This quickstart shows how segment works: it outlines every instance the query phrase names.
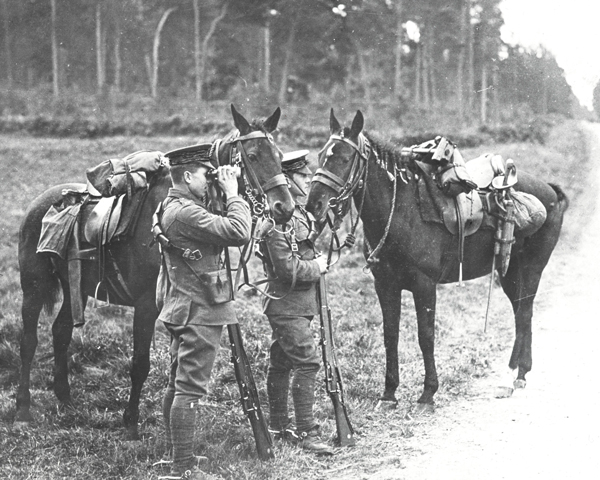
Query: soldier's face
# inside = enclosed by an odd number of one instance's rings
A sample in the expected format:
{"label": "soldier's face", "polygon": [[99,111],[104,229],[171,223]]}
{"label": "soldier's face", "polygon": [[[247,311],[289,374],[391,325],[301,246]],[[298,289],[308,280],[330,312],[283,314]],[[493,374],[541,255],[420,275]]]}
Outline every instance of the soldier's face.
{"label": "soldier's face", "polygon": [[304,174],[300,173],[291,173],[289,185],[290,187],[290,191],[294,197],[302,197],[307,195],[310,187],[311,181],[311,175]]}
{"label": "soldier's face", "polygon": [[207,192],[208,185],[208,181],[206,177],[207,171],[208,173],[208,168],[201,166],[194,171],[188,171],[184,172],[184,178],[188,187],[190,192],[195,196],[199,198],[203,198]]}

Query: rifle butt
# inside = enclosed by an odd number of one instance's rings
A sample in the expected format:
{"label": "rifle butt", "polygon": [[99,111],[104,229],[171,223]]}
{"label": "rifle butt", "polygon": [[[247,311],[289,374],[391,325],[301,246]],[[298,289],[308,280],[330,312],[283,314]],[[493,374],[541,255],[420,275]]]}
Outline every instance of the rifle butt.
{"label": "rifle butt", "polygon": [[[228,325],[228,331],[231,345],[232,355],[232,360],[241,397],[242,407],[250,422],[255,440],[258,455],[261,460],[268,460],[274,458],[274,454],[272,446],[272,440],[268,428],[266,420],[263,416],[257,389],[252,374],[248,358],[244,349],[239,324]],[[246,405],[244,397],[246,392],[251,402],[250,408]],[[243,391],[245,385],[247,392]]]}
{"label": "rifle butt", "polygon": [[356,442],[354,431],[352,427],[345,407],[336,394],[332,394],[330,395],[333,405],[336,422],[337,442],[341,447],[355,446]]}

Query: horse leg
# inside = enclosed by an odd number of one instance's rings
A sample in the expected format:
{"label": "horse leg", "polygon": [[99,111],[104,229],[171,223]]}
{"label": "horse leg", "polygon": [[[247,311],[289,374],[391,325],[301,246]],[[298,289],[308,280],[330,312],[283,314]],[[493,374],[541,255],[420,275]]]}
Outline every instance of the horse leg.
{"label": "horse leg", "polygon": [[514,388],[524,388],[526,383],[525,376],[532,368],[532,327],[533,305],[541,277],[542,271],[521,255],[515,255],[512,259],[506,276],[500,279],[501,284],[505,293],[511,302],[515,318],[515,340],[508,367],[513,371],[518,368],[517,378],[504,394],[499,396],[509,396]]}
{"label": "horse leg", "polygon": [[67,282],[62,282],[63,298],[63,302],[59,312],[52,326],[54,361],[54,382],[53,386],[54,392],[62,407],[72,405],[69,382],[68,381],[68,348],[72,339],[73,323],[70,294],[69,288]]}
{"label": "horse leg", "polygon": [[147,379],[150,368],[150,348],[156,320],[158,316],[158,311],[155,304],[155,292],[152,290],[139,297],[135,303],[133,331],[134,339],[134,347],[131,370],[130,369],[131,384],[131,388],[128,405],[125,410],[123,416],[128,441],[129,440],[139,440],[138,428],[139,412],[139,405],[141,393],[144,383]]}
{"label": "horse leg", "polygon": [[398,402],[395,395],[395,392],[399,384],[398,349],[399,333],[399,323],[401,311],[401,296],[402,290],[397,283],[393,274],[381,274],[377,275],[378,271],[374,268],[374,283],[382,312],[383,319],[384,343],[386,354],[386,367],[385,390],[379,402],[378,407],[396,408]]}
{"label": "horse leg", "polygon": [[20,379],[16,397],[16,403],[17,409],[15,419],[15,424],[29,423],[34,421],[30,411],[31,402],[30,389],[30,384],[31,366],[38,343],[37,330],[40,313],[44,302],[43,298],[35,288],[28,288],[23,291],[22,315],[23,323],[23,331],[20,343],[20,352],[21,364]]}
{"label": "horse leg", "polygon": [[425,371],[424,390],[417,402],[416,413],[428,413],[433,412],[434,395],[438,389],[439,385],[435,363],[434,352],[435,326],[436,292],[436,284],[430,279],[423,274],[417,273],[415,279],[413,289],[413,295],[417,317],[418,329],[418,340],[423,356]]}

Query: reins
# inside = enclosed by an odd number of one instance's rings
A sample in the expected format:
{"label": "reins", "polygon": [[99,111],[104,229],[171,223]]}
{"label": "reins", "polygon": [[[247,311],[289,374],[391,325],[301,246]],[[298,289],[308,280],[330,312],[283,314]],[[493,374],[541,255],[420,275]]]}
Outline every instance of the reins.
{"label": "reins", "polygon": [[[267,283],[268,279],[259,281],[254,283],[250,282],[247,266],[252,254],[256,242],[261,240],[256,234],[258,219],[262,218],[272,224],[267,234],[278,228],[271,214],[267,200],[267,192],[279,186],[287,185],[287,179],[283,173],[276,174],[262,185],[252,167],[247,153],[243,145],[244,141],[252,139],[264,138],[274,144],[272,137],[262,131],[254,131],[242,136],[235,136],[224,143],[233,144],[229,158],[229,164],[240,167],[242,180],[244,184],[244,194],[251,205],[252,213],[251,240],[240,251],[240,256],[235,278],[234,291],[238,291],[245,285],[255,290],[266,297],[277,300],[285,297],[294,289],[296,282],[297,269],[295,267],[292,274],[292,280],[289,290],[282,296],[274,296],[258,286]],[[292,227],[289,231],[283,232],[290,245],[294,256],[298,249]],[[222,140],[217,140],[213,145],[213,149],[216,154],[217,165],[219,162],[219,150]],[[240,284],[242,272],[244,276],[243,283]]]}
{"label": "reins", "polygon": [[[322,167],[318,169],[312,181],[324,184],[335,192],[337,196],[329,200],[328,205],[337,219],[343,218],[351,209],[350,198],[354,197],[356,202],[356,195],[359,189],[363,189],[360,202],[357,206],[357,216],[355,222],[351,221],[351,229],[344,243],[336,249],[333,245],[333,237],[339,243],[336,231],[339,226],[339,222],[334,222],[328,217],[328,224],[332,232],[332,241],[330,245],[330,256],[333,250],[338,252],[347,247],[351,248],[355,242],[355,231],[361,216],[366,196],[369,159],[371,154],[377,154],[366,137],[361,133],[358,137],[359,143],[357,144],[341,135],[333,135],[319,153],[320,157],[337,141],[341,141],[350,145],[354,150],[350,171],[346,180],[325,169],[327,158],[322,163]],[[365,241],[367,248],[370,253],[366,261],[368,269],[374,263],[378,262],[377,256],[384,245],[390,230],[397,197],[397,185],[398,169],[394,163],[394,175],[387,173],[393,184],[392,202],[384,233],[375,249],[371,249],[368,241],[365,236]]]}

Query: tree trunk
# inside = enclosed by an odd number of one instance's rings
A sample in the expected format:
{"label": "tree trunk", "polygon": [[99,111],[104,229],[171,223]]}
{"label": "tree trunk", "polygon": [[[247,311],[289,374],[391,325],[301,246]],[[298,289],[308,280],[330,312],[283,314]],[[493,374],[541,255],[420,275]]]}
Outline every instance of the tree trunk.
{"label": "tree trunk", "polygon": [[423,46],[421,42],[416,45],[416,58],[415,73],[414,94],[414,98],[416,105],[420,106],[422,102],[421,89],[422,64],[423,50]]}
{"label": "tree trunk", "polygon": [[473,111],[473,101],[475,86],[474,59],[474,36],[473,27],[471,23],[471,18],[470,9],[472,0],[467,0],[468,3],[467,8],[467,17],[466,21],[467,31],[467,69],[466,96],[467,120],[470,121]]}
{"label": "tree trunk", "polygon": [[262,88],[265,94],[269,94],[270,90],[270,68],[271,64],[270,41],[270,22],[268,19],[263,30],[264,63],[263,68]]}
{"label": "tree trunk", "polygon": [[484,63],[482,67],[481,84],[480,114],[480,118],[481,124],[486,124],[487,120],[487,101],[488,79],[488,66]]}
{"label": "tree trunk", "polygon": [[500,112],[499,89],[499,67],[496,60],[493,66],[492,75],[492,100],[493,104],[492,108],[493,119],[495,126],[499,125],[500,121]]}
{"label": "tree trunk", "polygon": [[435,58],[434,59],[435,32],[433,28],[429,28],[428,53],[428,69],[429,77],[430,99],[430,104],[433,109],[437,106],[437,98],[438,94],[437,87],[436,71],[437,73]]}
{"label": "tree trunk", "polygon": [[153,46],[152,66],[151,89],[151,94],[152,98],[156,99],[158,92],[158,80],[159,60],[159,56],[160,38],[161,32],[168,17],[177,7],[172,7],[165,11],[162,16],[158,24],[154,35]]}
{"label": "tree trunk", "polygon": [[194,22],[194,53],[195,75],[195,97],[197,102],[202,101],[202,78],[200,38],[200,15],[199,0],[193,0]]}
{"label": "tree trunk", "polygon": [[398,100],[403,94],[401,69],[402,63],[402,51],[403,29],[402,23],[403,17],[402,15],[403,11],[403,0],[396,0],[396,20],[395,45],[394,81],[393,90],[395,100]]}
{"label": "tree trunk", "polygon": [[422,30],[421,40],[422,46],[422,57],[421,61],[422,71],[421,77],[423,100],[424,105],[426,109],[430,109],[431,106],[429,84],[430,77],[429,70],[430,69],[429,56],[430,45],[429,44],[429,32],[426,26]]}
{"label": "tree trunk", "polygon": [[292,56],[296,33],[297,27],[297,22],[292,18],[292,24],[286,44],[285,49],[285,53],[284,62],[282,68],[281,81],[278,98],[279,105],[283,105],[286,101],[286,97],[288,80],[289,70],[289,66]]}
{"label": "tree trunk", "polygon": [[460,37],[459,52],[457,66],[456,91],[456,100],[459,117],[461,123],[464,122],[465,114],[464,93],[465,89],[464,80],[464,75],[467,38],[467,26],[468,4],[468,0],[461,0],[460,29]]}
{"label": "tree trunk", "polygon": [[58,58],[58,49],[56,33],[56,0],[50,0],[51,4],[51,37],[52,57],[53,79],[53,93],[55,97],[59,97]]}
{"label": "tree trunk", "polygon": [[122,70],[121,47],[121,20],[120,16],[117,10],[117,14],[114,16],[115,24],[115,30],[114,47],[113,52],[115,65],[114,66],[114,87],[117,92],[120,92],[122,87]]}
{"label": "tree trunk", "polygon": [[5,59],[6,75],[7,85],[9,89],[12,88],[14,80],[13,67],[12,57],[10,28],[9,15],[7,0],[2,0],[2,11],[4,34],[4,47]]}
{"label": "tree trunk", "polygon": [[361,84],[363,88],[364,97],[363,97],[367,107],[367,111],[366,113],[368,118],[372,116],[373,109],[373,105],[370,85],[370,81],[369,70],[368,65],[365,59],[367,55],[367,53],[358,41],[353,39],[353,43],[357,54],[357,58],[359,66],[360,72]]}
{"label": "tree trunk", "polygon": [[103,92],[105,81],[105,69],[103,53],[103,44],[102,19],[101,3],[97,3],[96,8],[96,55],[97,77],[97,90],[99,95]]}
{"label": "tree trunk", "polygon": [[201,55],[198,74],[199,76],[199,83],[197,78],[197,98],[200,102],[203,98],[203,86],[205,78],[206,65],[208,56],[209,43],[216,30],[216,28],[220,21],[225,17],[228,6],[228,2],[224,2],[218,15],[213,19],[207,32],[202,42]]}

